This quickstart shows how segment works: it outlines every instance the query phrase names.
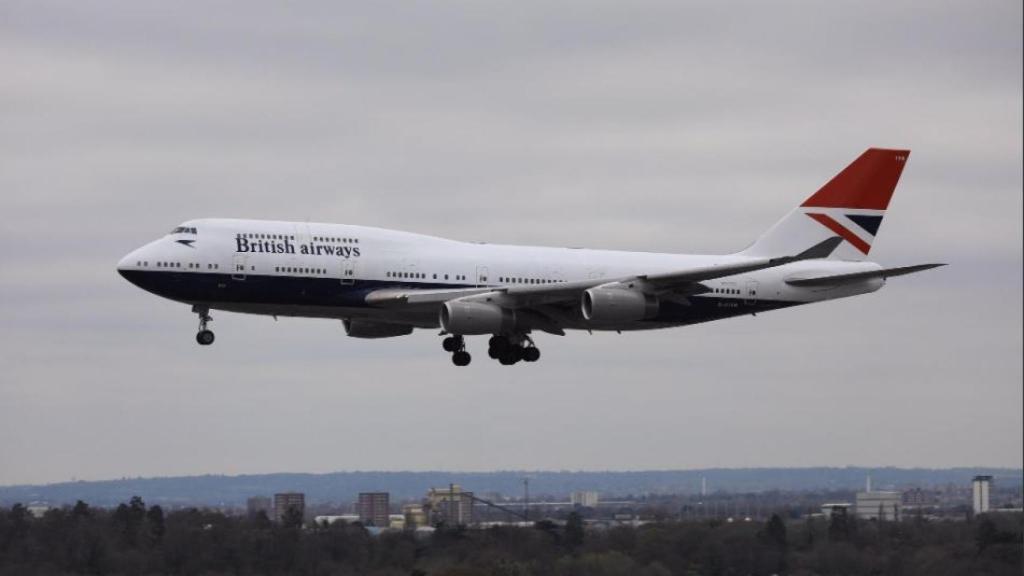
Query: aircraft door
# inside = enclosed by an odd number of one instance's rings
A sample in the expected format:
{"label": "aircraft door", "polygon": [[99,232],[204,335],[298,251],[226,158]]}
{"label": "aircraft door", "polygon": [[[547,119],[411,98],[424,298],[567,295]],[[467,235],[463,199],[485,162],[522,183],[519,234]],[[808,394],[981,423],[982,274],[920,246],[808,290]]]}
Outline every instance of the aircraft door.
{"label": "aircraft door", "polygon": [[479,266],[481,267],[477,267],[477,286],[483,286],[488,284],[488,267],[484,266]]}
{"label": "aircraft door", "polygon": [[246,278],[247,256],[243,255],[235,255],[233,258],[231,274],[231,279],[239,281],[244,281]]}
{"label": "aircraft door", "polygon": [[758,281],[750,280],[746,282],[744,301],[746,305],[755,305],[757,301],[757,297]]}

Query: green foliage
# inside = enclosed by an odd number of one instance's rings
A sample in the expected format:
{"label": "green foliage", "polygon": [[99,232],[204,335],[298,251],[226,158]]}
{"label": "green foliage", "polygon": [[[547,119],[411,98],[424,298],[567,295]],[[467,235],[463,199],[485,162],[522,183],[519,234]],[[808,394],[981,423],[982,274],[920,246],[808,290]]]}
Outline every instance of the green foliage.
{"label": "green foliage", "polygon": [[531,528],[501,526],[487,529],[441,528],[427,538],[412,532],[387,532],[373,537],[361,526],[341,523],[303,527],[299,518],[273,524],[263,515],[250,518],[197,509],[165,510],[136,498],[113,509],[92,508],[83,502],[34,517],[21,504],[0,511],[0,575],[71,574],[275,575],[406,576],[618,576],[821,574],[867,575],[871,574],[1020,575],[1024,521],[1019,514],[989,514],[972,521],[933,522],[918,518],[900,522],[867,522],[848,517],[828,523],[772,517],[765,524],[667,520],[636,527],[587,529],[579,516],[570,515],[564,525],[546,520]]}
{"label": "green foliage", "polygon": [[570,513],[566,521],[563,538],[565,546],[571,550],[575,550],[583,544],[585,536],[583,518],[575,511]]}

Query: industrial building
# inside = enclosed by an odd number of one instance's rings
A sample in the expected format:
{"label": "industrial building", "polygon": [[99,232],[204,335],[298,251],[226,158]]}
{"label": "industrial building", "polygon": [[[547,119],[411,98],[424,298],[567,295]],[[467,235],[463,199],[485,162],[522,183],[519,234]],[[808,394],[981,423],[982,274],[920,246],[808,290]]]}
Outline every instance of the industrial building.
{"label": "industrial building", "polygon": [[856,493],[856,516],[860,519],[899,520],[902,503],[902,493],[895,491],[866,491]]}
{"label": "industrial building", "polygon": [[404,519],[404,526],[409,529],[413,529],[428,526],[428,516],[422,504],[405,504],[402,508]]}
{"label": "industrial building", "polygon": [[474,501],[472,492],[463,491],[459,485],[452,484],[446,489],[431,488],[427,495],[427,506],[430,511],[431,518],[434,523],[444,522],[449,525],[469,525],[473,523],[473,515]]}
{"label": "industrial building", "polygon": [[364,492],[359,494],[357,506],[357,511],[360,521],[366,526],[373,526],[383,528],[389,527],[390,523],[389,516],[389,492]]}
{"label": "industrial building", "polygon": [[305,511],[305,497],[303,493],[278,493],[274,495],[273,504],[273,520],[276,522],[281,522],[289,509],[297,510],[300,515],[304,517]]}

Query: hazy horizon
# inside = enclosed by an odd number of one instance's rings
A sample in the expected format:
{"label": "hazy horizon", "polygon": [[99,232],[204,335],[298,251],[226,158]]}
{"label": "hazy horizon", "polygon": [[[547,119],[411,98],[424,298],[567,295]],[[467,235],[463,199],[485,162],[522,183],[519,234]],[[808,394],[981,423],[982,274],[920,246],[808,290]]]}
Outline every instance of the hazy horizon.
{"label": "hazy horizon", "polygon": [[[838,466],[761,466],[757,467],[743,466],[734,466],[699,468],[648,469],[518,469],[463,470],[457,469],[399,469],[329,470],[316,472],[292,470],[284,470],[230,474],[214,472],[191,474],[156,476],[124,476],[117,478],[75,478],[50,482],[32,483],[0,484],[0,488],[9,488],[21,486],[40,486],[75,483],[98,483],[140,480],[158,480],[186,478],[220,477],[231,478],[252,476],[307,475],[317,476],[345,474],[425,474],[432,473],[457,475],[466,474],[598,474],[687,473],[717,471],[791,471],[826,470],[905,471],[909,472],[922,471],[1005,470],[1015,472],[1024,472],[1024,468],[992,465],[979,465],[936,467],[868,466],[851,464]],[[1011,478],[1020,479],[1021,475],[1016,475]]]}

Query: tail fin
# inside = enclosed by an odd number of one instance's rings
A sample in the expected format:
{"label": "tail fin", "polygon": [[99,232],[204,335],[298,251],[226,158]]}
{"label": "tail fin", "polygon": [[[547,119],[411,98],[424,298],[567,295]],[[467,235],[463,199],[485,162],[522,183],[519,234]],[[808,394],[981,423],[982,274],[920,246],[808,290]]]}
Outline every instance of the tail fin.
{"label": "tail fin", "polygon": [[846,240],[829,258],[847,260],[862,260],[867,256],[909,155],[909,150],[870,148],[803,203],[774,225],[742,254],[767,257],[798,252],[831,236],[838,236]]}

